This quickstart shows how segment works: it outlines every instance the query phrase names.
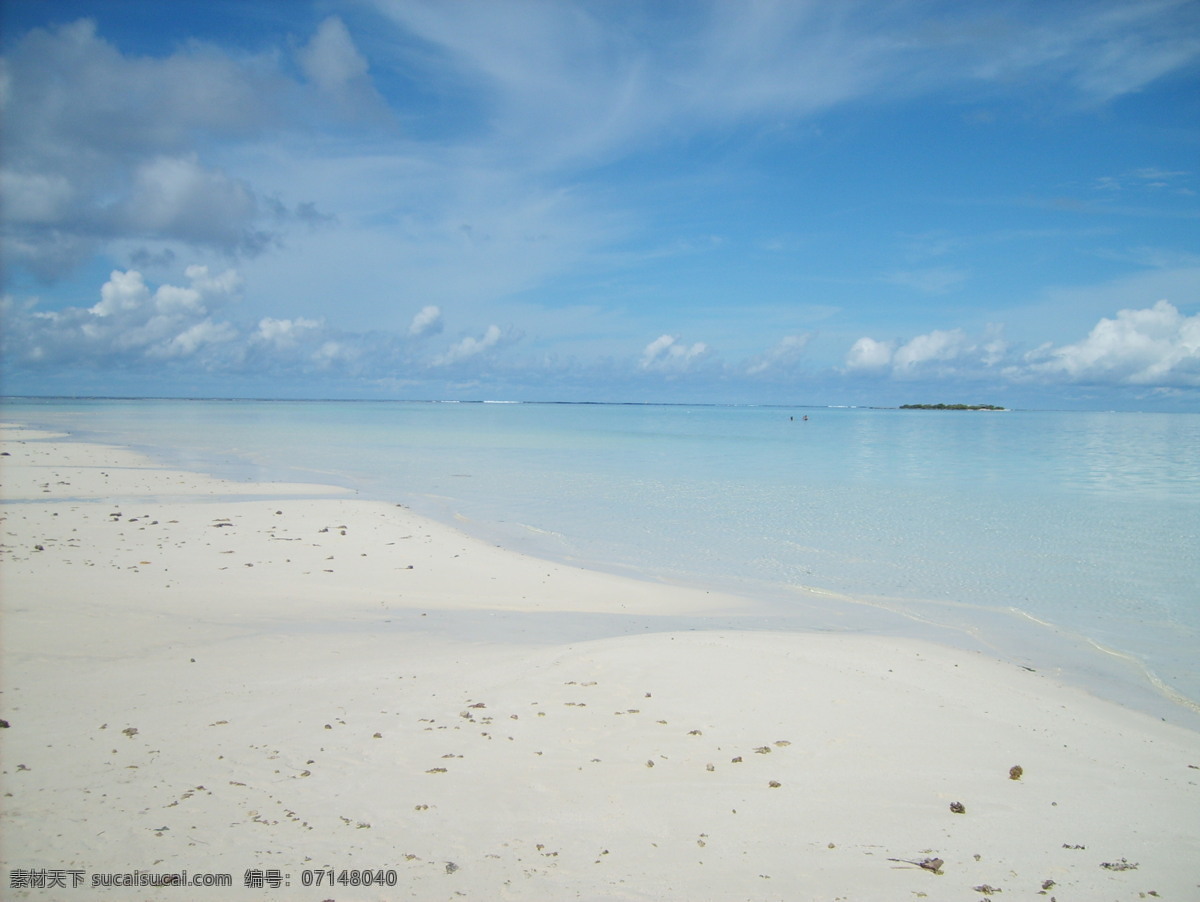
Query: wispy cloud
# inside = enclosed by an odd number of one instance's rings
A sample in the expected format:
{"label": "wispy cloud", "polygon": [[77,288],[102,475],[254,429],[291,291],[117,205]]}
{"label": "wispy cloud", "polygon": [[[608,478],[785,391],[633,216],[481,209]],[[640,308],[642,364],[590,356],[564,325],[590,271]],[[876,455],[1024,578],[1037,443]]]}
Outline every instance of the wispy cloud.
{"label": "wispy cloud", "polygon": [[1074,86],[1084,102],[1101,103],[1138,91],[1160,77],[1194,63],[1200,50],[1196,37],[1197,14],[1193,5],[1186,0],[1152,0],[1142,3],[1103,2],[1081,7],[1070,5],[1046,5],[1010,8],[1010,18],[987,7],[979,7],[977,24],[991,26],[987,33],[977,34],[977,48],[983,51],[973,69],[980,78],[999,81],[1057,74]]}
{"label": "wispy cloud", "polygon": [[[236,54],[194,41],[159,57],[125,55],[88,20],[25,35],[6,58],[5,226],[12,256],[47,278],[58,277],[114,240],[168,242],[235,255],[261,254],[292,224],[328,221],[329,215],[303,196],[283,200],[230,167],[231,154],[196,150],[220,142],[248,147],[314,128],[332,137],[319,116],[362,114],[382,128],[358,155],[365,162],[382,146],[409,164],[444,173],[432,185],[493,186],[469,199],[460,187],[442,207],[446,215],[473,225],[517,196],[555,198],[538,179],[548,173],[608,162],[648,147],[765,116],[805,117],[856,99],[903,95],[1050,71],[1073,82],[1081,92],[1109,98],[1138,90],[1153,79],[1196,62],[1200,46],[1176,20],[1188,16],[1184,3],[1102,4],[1085,10],[1039,5],[1001,11],[944,3],[936,11],[907,4],[701,3],[673,10],[631,9],[617,28],[607,10],[586,4],[524,2],[504,4],[375,0],[373,5],[395,29],[396,54],[428,84],[479,114],[444,124],[435,141],[398,137],[407,117],[429,126],[440,117],[435,109],[381,94],[369,63],[342,18],[327,17],[307,40],[284,53]],[[589,250],[612,237],[587,224],[578,236]],[[344,143],[333,143],[341,166],[348,162]]]}
{"label": "wispy cloud", "polygon": [[886,5],[858,0],[834,4],[770,2],[748,4],[698,3],[670,10],[625,9],[620,29],[614,29],[591,4],[521,2],[499,5],[482,3],[451,6],[426,0],[374,0],[374,5],[402,29],[438,51],[423,58],[438,65],[437,78],[445,85],[447,61],[457,77],[446,88],[472,94],[494,110],[488,141],[537,149],[533,163],[551,166],[604,159],[669,134],[684,134],[753,117],[809,115],[858,98],[895,96],[989,82],[1010,84],[1052,75],[1074,86],[1081,98],[1095,103],[1137,91],[1153,80],[1195,62],[1200,46],[1178,20],[1189,17],[1186,2],[1130,4],[1112,1],[1083,8],[1022,3],[1003,8],[947,3]]}
{"label": "wispy cloud", "polygon": [[431,364],[436,367],[449,366],[484,354],[504,344],[510,344],[519,339],[520,335],[506,335],[498,325],[493,324],[488,326],[483,335],[477,338],[473,336],[464,337],[445,352],[435,357]]}
{"label": "wispy cloud", "polygon": [[802,360],[805,351],[812,339],[812,332],[799,335],[784,336],[776,345],[748,361],[744,368],[745,375],[754,376],[791,371]]}
{"label": "wispy cloud", "polygon": [[1125,190],[1156,191],[1188,197],[1194,196],[1195,191],[1192,185],[1195,180],[1194,174],[1186,170],[1166,170],[1155,167],[1143,167],[1117,175],[1105,175],[1097,177],[1094,188],[1106,192],[1117,192]]}

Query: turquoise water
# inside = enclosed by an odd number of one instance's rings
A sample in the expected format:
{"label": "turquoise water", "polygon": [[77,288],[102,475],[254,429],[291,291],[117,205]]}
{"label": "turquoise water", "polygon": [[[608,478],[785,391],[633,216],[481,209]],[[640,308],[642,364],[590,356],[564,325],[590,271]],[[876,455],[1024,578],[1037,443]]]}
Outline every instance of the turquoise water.
{"label": "turquoise water", "polygon": [[349,402],[73,401],[5,401],[5,419],[70,430],[75,436],[137,445],[175,465],[243,478],[283,478],[348,484],[368,496],[398,501],[518,550],[595,567],[750,593],[791,624],[815,628],[905,632],[990,650],[1020,662],[1110,683],[1145,681],[1164,693],[1200,700],[1200,415],[1013,411],[1001,413],[695,406]]}

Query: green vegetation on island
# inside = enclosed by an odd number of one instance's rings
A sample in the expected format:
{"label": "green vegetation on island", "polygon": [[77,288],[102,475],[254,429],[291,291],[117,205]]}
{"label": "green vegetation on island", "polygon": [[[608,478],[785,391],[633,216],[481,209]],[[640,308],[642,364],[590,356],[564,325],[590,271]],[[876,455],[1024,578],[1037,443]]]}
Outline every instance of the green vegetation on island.
{"label": "green vegetation on island", "polygon": [[932,410],[971,410],[994,411],[1004,411],[1008,409],[1001,406],[989,404],[971,405],[959,403],[955,404],[949,404],[939,403],[937,404],[909,404],[901,405],[899,409]]}

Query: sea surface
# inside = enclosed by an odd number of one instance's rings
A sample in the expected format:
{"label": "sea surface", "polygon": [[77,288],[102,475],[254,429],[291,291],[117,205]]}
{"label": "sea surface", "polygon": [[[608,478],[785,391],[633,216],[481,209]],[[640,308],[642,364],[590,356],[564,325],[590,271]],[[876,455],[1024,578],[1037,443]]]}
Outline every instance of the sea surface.
{"label": "sea surface", "polygon": [[11,399],[0,405],[3,420],[69,431],[74,438],[132,445],[174,466],[244,479],[281,479],[346,485],[371,498],[390,500],[522,552],[647,578],[738,591],[762,602],[748,628],[799,628],[913,635],[996,654],[1022,666],[1053,671],[1111,697],[1160,713],[1200,708],[1200,414],[934,411],[848,408],[499,403]]}

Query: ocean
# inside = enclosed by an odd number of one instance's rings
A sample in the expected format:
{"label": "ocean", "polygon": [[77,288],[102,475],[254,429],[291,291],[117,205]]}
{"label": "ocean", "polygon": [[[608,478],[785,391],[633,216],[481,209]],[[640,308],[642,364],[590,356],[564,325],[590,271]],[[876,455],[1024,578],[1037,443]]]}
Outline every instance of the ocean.
{"label": "ocean", "polygon": [[242,479],[279,479],[342,484],[369,498],[393,501],[515,550],[589,567],[746,594],[761,603],[743,627],[833,630],[919,636],[997,655],[1029,668],[1053,671],[1107,696],[1157,712],[1200,709],[1200,414],[1016,411],[994,412],[700,405],[9,399],[0,411],[5,420],[68,431],[76,438],[132,445],[173,466]]}

